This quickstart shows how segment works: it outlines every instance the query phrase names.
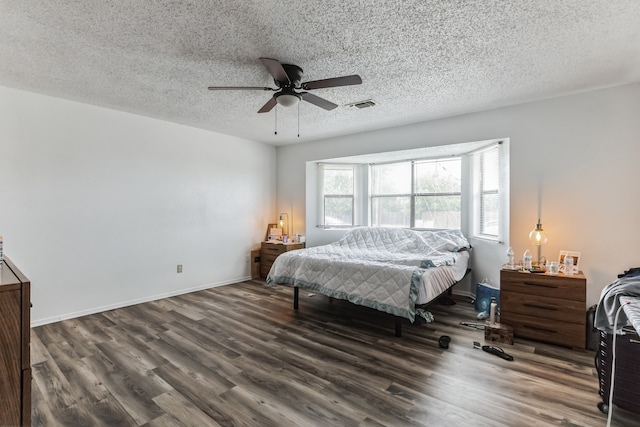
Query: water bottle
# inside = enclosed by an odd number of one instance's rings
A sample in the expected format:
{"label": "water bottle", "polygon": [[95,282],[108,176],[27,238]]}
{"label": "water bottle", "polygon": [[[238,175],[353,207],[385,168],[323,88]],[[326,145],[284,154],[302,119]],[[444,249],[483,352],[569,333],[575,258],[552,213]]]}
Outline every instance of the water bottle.
{"label": "water bottle", "polygon": [[497,302],[495,297],[491,297],[490,311],[490,315],[489,320],[491,324],[495,324],[496,320]]}
{"label": "water bottle", "polygon": [[573,266],[574,264],[573,257],[566,255],[565,254],[564,261],[564,274],[567,275],[573,275]]}
{"label": "water bottle", "polygon": [[527,270],[531,271],[532,269],[532,255],[530,251],[529,250],[525,250],[523,257],[524,269]]}
{"label": "water bottle", "polygon": [[507,251],[507,255],[508,261],[507,265],[509,269],[515,269],[514,257],[514,253],[512,247],[509,247]]}

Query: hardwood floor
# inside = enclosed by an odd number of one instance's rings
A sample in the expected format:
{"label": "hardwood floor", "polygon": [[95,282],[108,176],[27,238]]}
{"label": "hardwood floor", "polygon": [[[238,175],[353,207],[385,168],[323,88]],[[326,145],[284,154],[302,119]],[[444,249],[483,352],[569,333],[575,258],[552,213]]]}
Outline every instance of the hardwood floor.
{"label": "hardwood floor", "polygon": [[[33,426],[398,426],[604,426],[607,418],[596,408],[598,383],[591,352],[582,352],[516,339],[514,346],[501,346],[516,359],[509,362],[472,347],[473,340],[483,343],[483,331],[460,325],[460,321],[476,322],[472,304],[461,300],[455,306],[432,306],[435,323],[418,326],[403,324],[403,337],[395,338],[392,316],[301,290],[299,313],[292,309],[292,289],[283,285],[270,290],[263,281],[249,281],[32,328]],[[615,406],[613,416],[616,426],[638,425],[636,416]],[[438,338],[446,334],[452,338],[448,350],[439,349]]]}

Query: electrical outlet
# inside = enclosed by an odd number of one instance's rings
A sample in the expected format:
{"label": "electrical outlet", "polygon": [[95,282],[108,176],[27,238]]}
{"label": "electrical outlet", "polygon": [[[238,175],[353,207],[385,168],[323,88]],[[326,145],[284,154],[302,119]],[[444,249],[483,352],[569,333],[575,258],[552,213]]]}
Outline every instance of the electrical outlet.
{"label": "electrical outlet", "polygon": [[181,264],[178,264],[177,267],[177,273],[182,273],[183,267]]}
{"label": "electrical outlet", "polygon": [[250,256],[246,256],[245,259],[245,263],[250,263]]}

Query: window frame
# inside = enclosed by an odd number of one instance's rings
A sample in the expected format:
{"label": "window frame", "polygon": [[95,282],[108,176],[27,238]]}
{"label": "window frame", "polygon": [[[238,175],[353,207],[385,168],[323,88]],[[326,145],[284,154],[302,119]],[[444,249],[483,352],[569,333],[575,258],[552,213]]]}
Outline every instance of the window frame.
{"label": "window frame", "polygon": [[[319,204],[320,212],[319,218],[321,219],[319,226],[325,228],[351,228],[356,226],[356,203],[357,185],[358,181],[357,176],[357,168],[360,166],[356,164],[330,163],[318,163],[319,172],[319,192],[321,196],[321,203]],[[344,193],[328,194],[325,193],[325,172],[327,169],[340,170],[351,170],[352,174],[352,190],[351,194]],[[351,224],[327,224],[326,219],[326,203],[328,198],[331,199],[351,199]]]}
{"label": "window frame", "polygon": [[[494,143],[471,152],[472,164],[473,199],[472,204],[472,233],[474,237],[491,241],[502,242],[508,234],[508,230],[509,226],[508,221],[509,214],[508,209],[508,196],[509,192],[508,183],[509,170],[505,160],[508,156],[508,145],[502,141],[498,141]],[[498,160],[494,163],[497,170],[497,188],[493,189],[485,189],[484,184],[487,180],[485,177],[485,171],[486,167],[483,163],[483,156],[491,150],[496,150]],[[489,196],[492,195],[497,195],[496,208],[498,216],[496,220],[497,224],[495,234],[488,233],[485,229],[485,221],[487,202],[484,196]]]}
{"label": "window frame", "polygon": [[[328,242],[342,235],[349,226],[337,227],[323,225],[323,210],[324,202],[322,193],[323,179],[319,171],[319,164],[332,164],[351,165],[354,169],[357,182],[354,189],[354,214],[355,218],[353,227],[372,225],[369,194],[370,184],[369,164],[396,163],[413,159],[420,160],[445,159],[451,157],[461,157],[461,201],[460,212],[461,230],[468,238],[499,243],[509,243],[510,219],[509,207],[510,199],[509,176],[510,138],[496,138],[496,139],[428,146],[419,148],[385,152],[378,152],[320,160],[310,160],[306,162],[306,204],[307,208],[306,221],[314,226],[307,227],[307,233],[323,242]],[[476,183],[474,178],[476,169],[474,153],[500,143],[500,180],[502,192],[500,203],[500,219],[498,240],[494,237],[490,239],[478,233],[476,212],[478,208]],[[327,231],[315,233],[314,228]],[[426,226],[419,228],[428,229]]]}
{"label": "window frame", "polygon": [[[368,168],[371,184],[368,194],[368,207],[370,214],[370,218],[369,225],[374,227],[381,226],[373,224],[373,214],[374,199],[395,198],[408,198],[409,202],[409,226],[403,225],[396,226],[386,225],[390,227],[409,228],[416,228],[416,202],[418,197],[432,197],[455,196],[459,197],[460,207],[460,217],[457,229],[462,229],[463,221],[463,160],[462,156],[453,156],[449,155],[436,157],[413,159],[385,162],[372,163],[368,164]],[[444,161],[454,161],[455,159],[460,163],[459,191],[455,192],[416,192],[417,185],[416,166],[420,163],[434,163]],[[410,193],[385,193],[375,194],[373,190],[373,169],[377,166],[383,166],[395,164],[406,164],[410,164]]]}

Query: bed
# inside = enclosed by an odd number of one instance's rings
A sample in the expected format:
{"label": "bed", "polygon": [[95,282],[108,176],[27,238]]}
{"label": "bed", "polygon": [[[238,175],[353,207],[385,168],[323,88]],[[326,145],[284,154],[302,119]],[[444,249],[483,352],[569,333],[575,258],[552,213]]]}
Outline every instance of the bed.
{"label": "bed", "polygon": [[300,288],[321,293],[329,297],[347,300],[353,303],[385,312],[396,316],[396,335],[401,336],[400,318],[407,318],[411,323],[415,320],[417,309],[428,321],[432,320],[419,308],[444,293],[468,273],[470,243],[459,230],[438,230],[432,231],[374,227],[359,227],[350,230],[338,241],[327,245],[286,252],[275,260],[266,279],[268,285],[286,284],[294,287],[294,308],[298,310],[298,297]]}

